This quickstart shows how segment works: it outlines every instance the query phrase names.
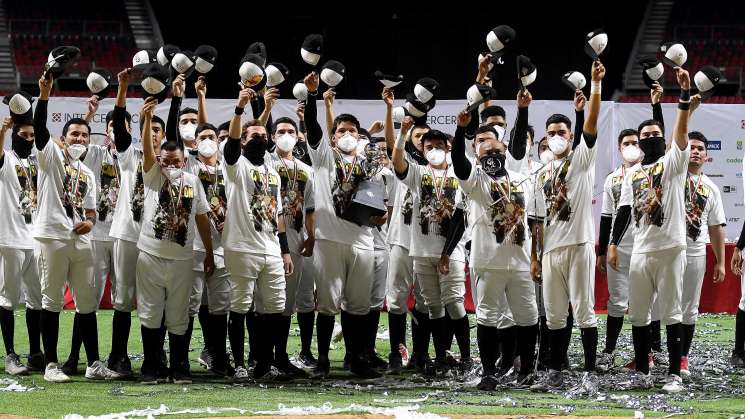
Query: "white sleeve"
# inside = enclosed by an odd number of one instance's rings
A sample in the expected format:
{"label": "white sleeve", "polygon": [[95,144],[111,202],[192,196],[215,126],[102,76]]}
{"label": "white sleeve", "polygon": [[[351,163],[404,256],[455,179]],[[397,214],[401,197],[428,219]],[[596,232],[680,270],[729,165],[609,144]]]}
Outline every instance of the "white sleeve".
{"label": "white sleeve", "polygon": [[208,202],[206,196],[206,194],[198,178],[196,178],[194,183],[196,184],[194,188],[195,192],[196,210],[196,215],[201,215],[209,213],[211,210]]}
{"label": "white sleeve", "polygon": [[238,174],[242,166],[246,164],[246,158],[241,154],[235,164],[231,165],[227,164],[223,164],[224,169],[227,180],[231,183],[235,184]]}
{"label": "white sleeve", "polygon": [[305,186],[304,195],[304,210],[315,210],[315,199],[314,180],[314,176],[312,172],[309,172],[307,181]]}
{"label": "white sleeve", "polygon": [[143,166],[143,180],[144,184],[148,186],[154,190],[160,190],[161,184],[163,179],[162,172],[160,165],[156,163],[157,164],[153,164],[149,171],[145,171]]}
{"label": "white sleeve", "polygon": [[465,193],[469,195],[472,199],[476,199],[479,190],[478,186],[481,178],[480,175],[482,173],[480,167],[472,164],[468,179],[464,180],[459,180],[461,187]]}
{"label": "white sleeve", "polygon": [[582,169],[587,170],[594,166],[597,154],[598,147],[597,143],[590,149],[585,142],[584,133],[578,145],[573,152],[572,161],[573,165],[579,165]]}
{"label": "white sleeve", "polygon": [[615,212],[614,200],[612,192],[612,174],[606,177],[605,182],[603,188],[603,196],[601,210],[601,214],[605,216],[612,216]]}
{"label": "white sleeve", "polygon": [[663,158],[665,169],[670,169],[670,175],[679,175],[684,173],[688,170],[688,166],[690,155],[690,144],[688,144],[684,150],[680,150],[676,143],[673,141]]}
{"label": "white sleeve", "polygon": [[38,150],[36,155],[38,160],[40,169],[45,170],[53,170],[53,168],[58,168],[64,165],[64,157],[62,149],[50,137],[50,139],[42,150]]}
{"label": "white sleeve", "polygon": [[328,160],[332,153],[331,145],[330,144],[328,138],[324,135],[315,149],[308,144],[307,150],[314,168],[326,165]]}
{"label": "white sleeve", "polygon": [[415,165],[409,164],[407,172],[405,177],[401,180],[407,187],[413,191],[417,191],[421,184],[422,172],[424,166]]}
{"label": "white sleeve", "polygon": [[617,208],[625,205],[633,206],[633,193],[632,180],[636,172],[637,171],[633,171],[625,175],[623,182],[620,196],[619,201],[617,204]]}
{"label": "white sleeve", "polygon": [[726,222],[725,212],[724,211],[720,193],[718,189],[714,186],[709,188],[712,192],[709,198],[708,203],[710,206],[708,218],[708,226],[724,225]]}
{"label": "white sleeve", "polygon": [[[83,209],[97,209],[97,202],[96,198],[97,194],[97,184],[96,179],[92,172],[84,172],[89,177],[88,182],[88,186],[85,197],[83,199]],[[82,170],[79,167],[78,170]]]}

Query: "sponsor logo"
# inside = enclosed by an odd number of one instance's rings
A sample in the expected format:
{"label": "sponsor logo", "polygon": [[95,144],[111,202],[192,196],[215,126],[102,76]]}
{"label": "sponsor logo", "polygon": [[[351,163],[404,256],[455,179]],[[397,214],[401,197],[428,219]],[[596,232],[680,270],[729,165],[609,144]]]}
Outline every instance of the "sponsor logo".
{"label": "sponsor logo", "polygon": [[735,186],[723,186],[722,188],[724,193],[734,193],[737,191],[737,187]]}
{"label": "sponsor logo", "polygon": [[732,223],[738,223],[740,220],[740,218],[736,217],[729,217],[731,218],[727,218],[727,222]]}
{"label": "sponsor logo", "polygon": [[57,112],[53,112],[55,113],[52,113],[52,122],[54,122],[58,123],[62,122],[62,117],[61,113]]}
{"label": "sponsor logo", "polygon": [[736,142],[736,146],[737,150],[743,150],[743,140],[737,140]]}
{"label": "sponsor logo", "polygon": [[743,161],[742,158],[729,158],[725,160],[727,161],[726,162],[730,164],[742,164]]}
{"label": "sponsor logo", "polygon": [[714,150],[718,151],[721,150],[721,141],[708,141],[707,148],[707,150]]}
{"label": "sponsor logo", "polygon": [[430,125],[451,125],[456,124],[456,116],[452,115],[428,115],[427,122]]}
{"label": "sponsor logo", "polygon": [[735,202],[734,207],[745,207],[745,203],[736,203]]}
{"label": "sponsor logo", "polygon": [[706,175],[710,178],[722,178],[725,176],[722,174],[712,174],[706,173]]}

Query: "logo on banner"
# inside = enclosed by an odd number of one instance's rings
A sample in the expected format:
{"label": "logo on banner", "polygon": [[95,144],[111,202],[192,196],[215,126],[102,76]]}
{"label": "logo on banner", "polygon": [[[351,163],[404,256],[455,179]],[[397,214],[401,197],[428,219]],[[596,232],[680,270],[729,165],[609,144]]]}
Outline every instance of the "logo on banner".
{"label": "logo on banner", "polygon": [[730,223],[738,223],[740,220],[740,218],[736,217],[731,217],[726,220]]}
{"label": "logo on banner", "polygon": [[725,176],[722,174],[712,174],[706,173],[706,175],[710,178],[722,178]]}
{"label": "logo on banner", "polygon": [[743,161],[742,158],[728,158],[727,160],[726,158],[726,162],[730,164],[742,164]]}
{"label": "logo on banner", "polygon": [[54,122],[58,123],[62,122],[62,117],[61,113],[57,112],[53,112],[55,113],[52,113],[52,122]]}
{"label": "logo on banner", "polygon": [[707,148],[707,150],[712,150],[717,151],[721,150],[721,141],[708,141]]}
{"label": "logo on banner", "polygon": [[722,188],[724,193],[734,193],[737,191],[737,187],[735,186],[723,186]]}
{"label": "logo on banner", "polygon": [[741,140],[737,140],[736,142],[736,146],[737,150],[743,150],[743,141]]}
{"label": "logo on banner", "polygon": [[745,204],[743,203],[736,202],[734,205],[734,207],[745,207]]}

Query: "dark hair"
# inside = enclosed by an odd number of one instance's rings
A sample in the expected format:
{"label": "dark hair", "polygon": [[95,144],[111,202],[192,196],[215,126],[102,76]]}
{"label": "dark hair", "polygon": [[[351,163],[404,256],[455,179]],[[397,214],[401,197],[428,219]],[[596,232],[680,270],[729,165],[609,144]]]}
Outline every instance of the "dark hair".
{"label": "dark hair", "polygon": [[244,123],[241,128],[241,138],[244,138],[244,135],[247,128],[255,126],[262,127],[266,127],[257,119],[253,119]]}
{"label": "dark hair", "polygon": [[[113,119],[113,117],[114,111],[112,110],[107,113],[105,117],[105,122],[108,127],[109,122]],[[126,111],[125,112],[125,119],[127,123],[131,124],[131,120],[132,118],[130,113]]]}
{"label": "dark hair", "polygon": [[384,142],[386,141],[385,137],[373,137],[369,139],[370,143],[377,143]]}
{"label": "dark hair", "polygon": [[286,117],[280,117],[273,122],[272,131],[272,135],[273,135],[277,132],[277,128],[279,124],[283,123],[292,125],[296,132],[298,131],[298,127],[296,123],[292,118]]}
{"label": "dark hair", "polygon": [[166,141],[161,145],[160,150],[163,151],[181,151],[183,154],[183,146],[180,144],[174,141]]}
{"label": "dark hair", "polygon": [[497,105],[492,105],[494,106],[489,106],[483,109],[480,114],[481,121],[484,122],[490,117],[495,116],[500,116],[506,119],[506,112],[502,107]]}
{"label": "dark hair", "polygon": [[[165,122],[159,117],[155,115],[153,115],[151,123],[151,127],[153,123],[154,124],[160,124],[162,130],[164,131],[165,129]],[[139,123],[140,129],[140,135],[142,135],[143,134],[144,124],[142,120],[140,120],[140,125]]]}
{"label": "dark hair", "polygon": [[566,124],[567,127],[570,131],[572,128],[572,123],[570,119],[566,116],[562,114],[553,114],[547,119],[546,124],[546,128],[547,128],[552,124],[558,123],[562,123]]}
{"label": "dark hair", "polygon": [[697,140],[703,142],[705,146],[708,146],[708,140],[704,135],[704,134],[698,131],[692,131],[688,133],[688,136],[689,140]]}
{"label": "dark hair", "polygon": [[213,125],[209,123],[200,123],[202,124],[198,124],[198,125],[195,132],[195,137],[199,135],[201,131],[208,130],[213,130],[216,136],[217,136],[218,132],[217,128]]}
{"label": "dark hair", "polygon": [[367,129],[363,128],[360,127],[358,130],[358,134],[362,136],[363,136],[369,140],[372,136]]}
{"label": "dark hair", "polygon": [[412,127],[411,130],[412,131],[415,129],[425,129],[430,130],[431,128],[428,124],[424,123],[420,124],[417,124]]}
{"label": "dark hair", "polygon": [[332,131],[331,136],[336,132],[338,125],[343,122],[346,122],[354,124],[357,130],[360,131],[360,124],[358,119],[354,116],[350,114],[345,113],[339,115],[335,118],[333,122]]}
{"label": "dark hair", "polygon": [[638,131],[639,135],[641,135],[642,129],[647,126],[655,126],[659,127],[664,137],[664,125],[658,121],[653,119],[648,119],[639,124],[637,131]]}
{"label": "dark hair", "polygon": [[223,123],[218,126],[218,132],[221,131],[226,130],[224,131],[229,131],[230,125],[230,121],[228,121]]}
{"label": "dark hair", "polygon": [[198,112],[196,109],[189,107],[188,107],[179,111],[179,118],[184,115],[187,114],[198,114]]}
{"label": "dark hair", "polygon": [[499,140],[499,136],[496,130],[493,126],[489,125],[484,125],[479,127],[478,127],[475,132],[475,136],[476,135],[489,132],[490,133],[494,134],[495,138],[495,139]]}
{"label": "dark hair", "polygon": [[426,141],[443,141],[447,146],[448,140],[448,135],[438,130],[434,129],[429,129],[431,130],[421,136],[421,141],[422,145],[424,145]]}
{"label": "dark hair", "polygon": [[66,122],[63,128],[62,132],[62,136],[66,136],[67,133],[70,126],[74,124],[87,126],[86,127],[90,135],[90,127],[89,125],[84,119],[80,118],[72,118]]}
{"label": "dark hair", "polygon": [[624,129],[619,133],[618,140],[618,145],[620,146],[624,138],[628,136],[634,136],[639,137],[639,134],[637,130],[631,129]]}
{"label": "dark hair", "polygon": [[14,123],[12,127],[12,131],[11,131],[13,135],[17,135],[21,128],[27,126],[29,126],[33,128],[33,124],[31,123]]}
{"label": "dark hair", "polygon": [[535,137],[535,131],[533,126],[532,125],[528,125],[527,130],[528,134],[529,132],[530,140],[533,141]]}

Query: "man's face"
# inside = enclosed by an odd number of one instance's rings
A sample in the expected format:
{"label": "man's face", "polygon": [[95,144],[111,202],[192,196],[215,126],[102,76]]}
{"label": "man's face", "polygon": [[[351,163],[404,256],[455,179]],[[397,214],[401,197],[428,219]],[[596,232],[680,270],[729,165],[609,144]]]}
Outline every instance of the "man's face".
{"label": "man's face", "polygon": [[220,143],[228,139],[229,135],[229,131],[227,130],[219,130],[218,135],[218,143]]}
{"label": "man's face", "polygon": [[624,137],[623,137],[619,146],[619,152],[622,152],[624,148],[628,147],[629,146],[638,146],[639,138],[635,135],[628,135]]}
{"label": "man's face", "polygon": [[691,151],[690,155],[689,164],[695,166],[699,167],[703,166],[707,158],[708,153],[704,142],[696,139],[690,139],[689,142]]}
{"label": "man's face", "polygon": [[302,142],[306,141],[305,135],[301,132],[298,132],[297,134],[297,138],[298,142]]}
{"label": "man's face", "polygon": [[[108,122],[107,127],[107,132],[111,133],[113,130],[113,120],[112,120]],[[131,127],[129,122],[125,119],[125,125],[127,132],[131,134]]]}
{"label": "man's face", "polygon": [[88,145],[90,140],[89,135],[88,126],[81,124],[71,124],[68,128],[68,130],[64,139],[67,145],[78,144]]}
{"label": "man's face", "polygon": [[183,157],[181,150],[175,150],[171,151],[161,150],[159,156],[159,163],[162,168],[174,167],[175,168],[182,168],[184,164]]}
{"label": "man's face", "polygon": [[474,140],[473,144],[474,148],[478,148],[480,144],[490,140],[497,140],[497,138],[494,134],[493,132],[484,132],[477,134]]}
{"label": "man's face", "polygon": [[278,138],[283,135],[287,134],[297,139],[298,135],[296,130],[292,124],[288,123],[281,123],[277,125],[276,131],[273,138]]}
{"label": "man's face", "polygon": [[484,121],[483,125],[498,126],[503,127],[501,128],[506,128],[506,122],[504,117],[500,115],[495,115],[487,117],[486,121]]}
{"label": "man's face", "polygon": [[217,142],[217,136],[214,130],[210,129],[205,129],[201,131],[200,131],[198,135],[197,136],[197,141],[200,142],[204,140],[212,140],[216,142]]}
{"label": "man's face", "polygon": [[29,142],[33,142],[35,138],[33,125],[24,125],[19,128],[17,134],[22,138]]}
{"label": "man's face", "polygon": [[198,115],[195,113],[185,113],[179,117],[179,125],[193,124],[196,125],[198,124]]}
{"label": "man's face", "polygon": [[415,147],[416,148],[421,151],[422,150],[421,137],[430,130],[426,128],[414,128],[411,135],[412,142]]}
{"label": "man's face", "polygon": [[559,135],[567,140],[571,140],[572,134],[565,122],[560,122],[558,123],[553,123],[548,126],[546,130],[547,138],[550,138],[556,135]]}
{"label": "man's face", "polygon": [[491,154],[505,154],[506,148],[504,144],[496,139],[492,134],[491,138],[484,140],[479,147],[479,151],[478,158]]}
{"label": "man's face", "polygon": [[662,137],[662,131],[660,127],[656,125],[648,125],[643,127],[640,133],[640,139],[643,140],[652,137]]}
{"label": "man's face", "polygon": [[545,137],[539,142],[538,149],[538,154],[541,155],[544,151],[549,150],[548,143],[547,139]]}
{"label": "man's face", "polygon": [[338,124],[334,135],[337,140],[343,137],[347,134],[349,134],[356,138],[359,138],[359,134],[356,125],[350,122],[344,121]]}
{"label": "man's face", "polygon": [[159,122],[151,124],[153,146],[158,148],[165,137],[163,126]]}
{"label": "man's face", "polygon": [[423,151],[425,154],[430,151],[434,149],[440,149],[446,152],[448,151],[448,145],[446,141],[441,140],[437,139],[439,140],[426,140],[423,144]]}
{"label": "man's face", "polygon": [[246,128],[245,135],[241,140],[241,145],[245,146],[249,141],[262,139],[266,140],[267,132],[265,126],[251,126]]}
{"label": "man's face", "polygon": [[388,164],[388,160],[387,145],[385,141],[380,141],[374,144],[379,153],[379,157],[383,165],[387,165]]}

